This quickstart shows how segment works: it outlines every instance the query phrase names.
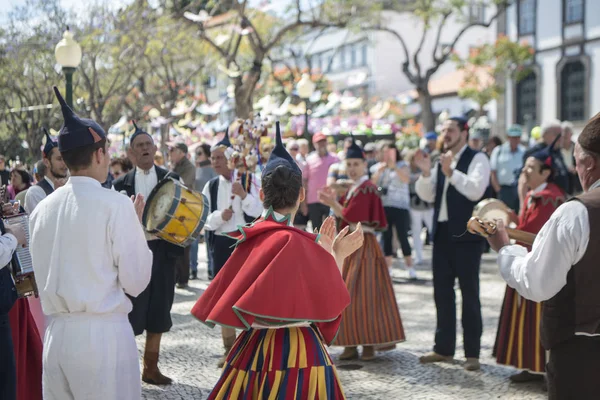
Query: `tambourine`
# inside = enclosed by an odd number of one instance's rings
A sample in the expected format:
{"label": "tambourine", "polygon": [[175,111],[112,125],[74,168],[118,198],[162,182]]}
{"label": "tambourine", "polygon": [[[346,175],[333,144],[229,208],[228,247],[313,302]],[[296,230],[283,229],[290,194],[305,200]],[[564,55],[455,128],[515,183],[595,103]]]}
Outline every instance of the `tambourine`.
{"label": "tambourine", "polygon": [[481,201],[474,207],[472,216],[467,223],[467,229],[470,233],[482,236],[487,237],[496,233],[497,227],[496,223],[499,219],[503,221],[509,238],[528,245],[532,245],[535,239],[536,235],[531,233],[509,227],[511,220],[510,215],[511,211],[502,201],[495,199],[486,199]]}

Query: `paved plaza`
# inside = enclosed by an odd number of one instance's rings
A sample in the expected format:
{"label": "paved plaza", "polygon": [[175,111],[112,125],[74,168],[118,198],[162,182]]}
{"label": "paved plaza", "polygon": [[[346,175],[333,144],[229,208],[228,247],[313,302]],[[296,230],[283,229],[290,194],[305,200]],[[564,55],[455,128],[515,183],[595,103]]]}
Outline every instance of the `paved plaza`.
{"label": "paved plaza", "polygon": [[[529,400],[546,398],[540,383],[524,384],[509,383],[508,377],[516,370],[496,365],[491,355],[496,332],[499,313],[505,287],[497,271],[494,253],[484,255],[481,274],[481,296],[484,324],[481,359],[482,369],[478,372],[466,372],[461,365],[463,360],[462,337],[459,320],[458,325],[457,360],[453,363],[441,363],[430,365],[419,365],[418,357],[432,348],[435,325],[435,309],[433,301],[430,263],[430,250],[428,246],[424,265],[419,266],[419,281],[410,283],[404,279],[406,273],[398,266],[393,272],[395,291],[408,340],[398,345],[396,350],[381,354],[377,360],[369,362],[354,361],[337,363],[344,389],[348,399],[461,399],[510,399]],[[162,372],[176,380],[173,385],[165,387],[143,385],[143,399],[205,399],[220,375],[215,365],[222,353],[222,344],[219,328],[209,329],[189,314],[193,304],[207,286],[204,258],[205,250],[201,245],[201,260],[200,280],[191,281],[188,289],[177,289],[175,302],[172,312],[174,324],[172,331],[163,337],[160,365]],[[334,361],[341,352],[341,348],[330,348]],[[139,336],[138,343],[140,351],[143,347],[143,337]],[[460,300],[458,308],[460,314]]]}

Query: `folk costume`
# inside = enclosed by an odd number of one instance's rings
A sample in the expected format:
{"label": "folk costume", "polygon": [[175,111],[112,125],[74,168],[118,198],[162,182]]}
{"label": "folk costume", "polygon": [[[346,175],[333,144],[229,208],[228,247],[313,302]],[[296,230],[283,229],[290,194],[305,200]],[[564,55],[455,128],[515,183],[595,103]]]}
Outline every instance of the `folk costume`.
{"label": "folk costume", "polygon": [[[364,231],[364,245],[345,260],[343,267],[343,278],[352,299],[349,307],[344,310],[339,333],[334,345],[347,347],[341,359],[357,357],[356,346],[363,346],[363,360],[374,358],[374,346],[382,348],[393,348],[396,343],[406,340],[389,272],[385,258],[375,236],[375,232],[387,229],[387,222],[384,208],[376,186],[365,175],[349,189],[339,201],[343,208],[343,212],[339,219],[339,231],[350,224],[352,230],[360,221]],[[346,152],[346,159],[364,159],[364,154],[354,141]]]}
{"label": "folk costume", "polygon": [[[129,198],[101,187],[100,182],[88,176],[71,176],[68,182],[39,204],[30,216],[30,249],[43,309],[51,320],[45,335],[43,362],[43,396],[45,400],[141,398],[141,388],[137,346],[127,315],[132,310],[131,302],[126,294],[137,296],[143,291],[150,279],[152,255],[148,248],[134,206]],[[60,131],[58,145],[61,153],[72,151],[102,141],[107,135],[95,121],[80,118],[70,109],[55,86],[54,91],[60,102],[65,123]]]}
{"label": "folk costume", "polygon": [[[237,242],[235,251],[192,309],[194,316],[211,327],[217,324],[244,330],[237,339],[228,357],[221,377],[208,399],[246,399],[279,398],[288,400],[313,399],[345,399],[334,365],[323,343],[332,343],[340,323],[340,316],[350,299],[334,258],[318,244],[318,236],[295,228],[291,224],[291,215],[280,215],[270,208],[254,223],[240,228],[229,236]],[[280,165],[300,175],[300,170],[282,145],[280,133],[277,126],[277,143],[262,174],[267,175]]]}
{"label": "folk costume", "polygon": [[[478,362],[482,329],[482,320],[479,290],[479,269],[484,246],[482,237],[465,232],[465,227],[472,214],[474,206],[483,198],[490,181],[490,166],[487,156],[470,148],[466,144],[455,155],[451,166],[453,170],[451,177],[446,177],[438,163],[432,168],[430,176],[420,176],[415,185],[417,195],[424,201],[434,204],[433,228],[431,234],[433,241],[432,267],[433,271],[434,297],[437,313],[434,353],[423,356],[420,362],[434,362],[453,357],[455,353],[456,341],[456,303],[455,282],[458,277],[462,296],[462,321],[465,357],[473,362],[465,365],[466,369],[479,369]],[[457,121],[468,129],[466,119],[452,116],[451,120]]]}
{"label": "folk costume", "polygon": [[[183,256],[184,252],[183,248],[145,232],[145,237],[148,247],[152,253],[151,269],[152,273],[150,281],[139,295],[130,297],[133,307],[129,315],[129,320],[136,336],[140,335],[144,332],[155,334],[160,334],[170,331],[172,326],[171,309],[174,301],[175,285],[175,266],[179,257]],[[138,166],[113,182],[113,188],[129,197],[141,194],[146,199],[157,184],[168,177],[179,180],[179,176],[155,165],[146,171]],[[150,384],[171,384],[171,379],[162,375],[158,369],[158,362],[159,354],[145,351],[144,356],[144,372],[141,379]],[[151,135],[136,126],[134,121],[135,130],[130,140],[130,144],[140,135]]]}
{"label": "folk costume", "polygon": [[[52,180],[45,176],[42,180],[28,189],[25,198],[24,205],[25,211],[29,214],[31,214],[40,201],[41,201],[53,192],[55,188]],[[44,158],[50,159],[52,150],[55,149],[59,150],[56,142],[52,139],[47,130],[43,128],[44,133],[46,140],[42,153]]]}
{"label": "folk costume", "polygon": [[[542,346],[540,338],[540,327],[542,304],[521,297],[515,289],[507,286],[500,317],[495,347],[495,357],[499,364],[508,365],[534,373],[544,373],[546,362],[545,352]],[[520,214],[517,229],[537,234],[543,226],[550,218],[559,205],[565,202],[565,194],[557,185],[551,182],[547,182],[530,191],[524,200]],[[552,162],[549,151],[542,150],[531,155],[551,168]],[[518,381],[520,376],[525,380],[530,380],[526,374],[511,378]]]}

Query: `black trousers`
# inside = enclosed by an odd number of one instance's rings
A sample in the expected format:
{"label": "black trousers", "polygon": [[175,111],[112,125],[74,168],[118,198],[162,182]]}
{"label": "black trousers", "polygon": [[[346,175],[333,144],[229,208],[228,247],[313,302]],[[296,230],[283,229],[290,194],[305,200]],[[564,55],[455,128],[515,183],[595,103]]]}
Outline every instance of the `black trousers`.
{"label": "black trousers", "polygon": [[190,268],[190,258],[191,246],[187,246],[189,247],[184,248],[184,254],[177,258],[176,267],[177,283],[182,284],[187,284],[189,280]]}
{"label": "black trousers", "polygon": [[214,278],[218,273],[222,268],[225,264],[233,252],[236,240],[232,239],[228,237],[214,234],[212,237],[210,245],[210,249],[212,258]]}
{"label": "black trousers", "polygon": [[0,399],[5,400],[16,400],[16,364],[13,346],[12,335],[8,314],[0,314]]}
{"label": "black trousers", "polygon": [[308,204],[308,210],[309,218],[311,222],[314,229],[320,229],[324,219],[328,217],[330,212],[330,208],[324,204],[318,203]]}
{"label": "black trousers", "polygon": [[152,272],[150,282],[147,288],[139,295],[135,298],[131,297],[133,308],[129,315],[129,320],[131,324],[135,335],[140,335],[145,330],[152,333],[161,333],[168,332],[172,326],[171,310],[174,299],[175,283],[175,265],[179,256],[174,256],[165,249],[170,245],[162,240],[154,240],[147,243],[153,254]]}
{"label": "black trousers", "polygon": [[566,399],[581,400],[594,400],[600,398],[600,381],[599,377],[600,371],[600,337],[574,336],[572,338],[550,349],[550,357],[546,366],[548,385],[548,400],[562,400]]}
{"label": "black trousers", "polygon": [[393,207],[384,207],[385,212],[388,225],[388,229],[382,233],[384,256],[394,256],[393,245],[393,229],[396,229],[398,239],[400,243],[403,255],[406,257],[411,256],[411,247],[408,238],[408,233],[410,225],[410,215],[409,210]]}
{"label": "black trousers", "polygon": [[483,242],[461,242],[453,241],[448,229],[447,223],[438,223],[434,239],[432,264],[433,272],[434,296],[437,313],[437,322],[434,351],[441,355],[450,356],[455,355],[456,339],[456,318],[455,281],[458,277],[462,298],[462,321],[465,357],[479,358],[480,346],[482,331],[482,320],[479,290],[479,274],[481,258],[483,250]]}

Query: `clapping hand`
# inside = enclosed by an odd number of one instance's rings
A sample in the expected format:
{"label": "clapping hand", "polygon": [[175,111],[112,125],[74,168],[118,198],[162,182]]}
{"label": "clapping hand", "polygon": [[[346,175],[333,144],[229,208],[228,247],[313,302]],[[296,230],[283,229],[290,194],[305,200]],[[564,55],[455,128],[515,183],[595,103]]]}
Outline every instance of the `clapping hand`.
{"label": "clapping hand", "polygon": [[440,155],[440,166],[442,169],[443,174],[447,177],[451,177],[453,170],[451,166],[454,157],[453,152],[449,151]]}
{"label": "clapping hand", "polygon": [[19,210],[20,204],[19,202],[18,202],[11,203],[6,203],[2,205],[2,215],[7,216],[15,215],[18,214]]}
{"label": "clapping hand", "polygon": [[141,224],[142,222],[143,213],[145,206],[145,202],[144,197],[142,194],[138,194],[135,196],[131,196],[131,200],[132,200],[134,204],[134,208],[140,222]]}
{"label": "clapping hand", "polygon": [[415,166],[420,169],[422,173],[426,176],[429,176],[431,169],[431,159],[429,155],[422,150],[418,150],[415,154],[413,160]]}
{"label": "clapping hand", "polygon": [[318,191],[318,200],[323,204],[328,206],[332,206],[336,201],[336,196],[335,191],[331,188],[324,188],[324,189]]}
{"label": "clapping hand", "polygon": [[336,234],[335,220],[332,216],[328,216],[323,223],[320,230],[319,243],[326,251],[333,254],[333,244]]}
{"label": "clapping hand", "polygon": [[348,226],[343,229],[337,235],[333,241],[332,247],[334,256],[338,260],[343,260],[352,254],[362,246],[364,242],[364,235],[361,223],[358,223],[354,232],[348,234],[349,230]]}

